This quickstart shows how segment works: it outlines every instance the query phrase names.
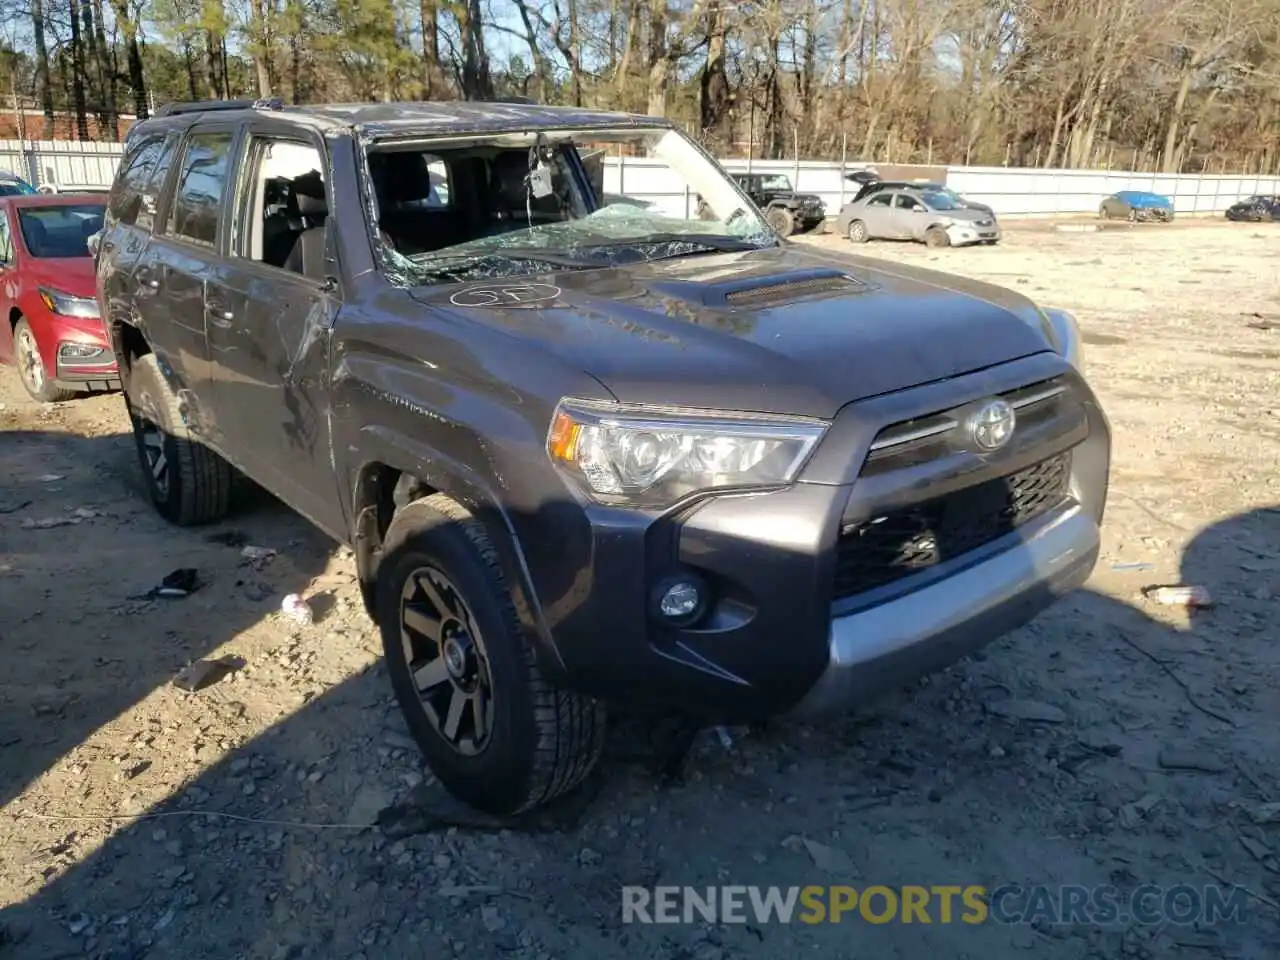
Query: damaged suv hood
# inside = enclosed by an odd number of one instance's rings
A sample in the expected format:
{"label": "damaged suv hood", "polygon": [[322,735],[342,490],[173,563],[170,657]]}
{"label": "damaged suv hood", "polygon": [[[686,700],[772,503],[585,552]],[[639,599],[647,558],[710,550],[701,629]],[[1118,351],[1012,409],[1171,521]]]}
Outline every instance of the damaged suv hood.
{"label": "damaged suv hood", "polygon": [[598,379],[619,401],[829,417],[848,402],[944,379],[1053,349],[1042,315],[1027,298],[1002,288],[939,273],[852,256],[829,256],[789,244],[764,250],[676,258],[615,267],[414,288],[412,295],[422,303],[462,321],[484,325],[571,362]]}

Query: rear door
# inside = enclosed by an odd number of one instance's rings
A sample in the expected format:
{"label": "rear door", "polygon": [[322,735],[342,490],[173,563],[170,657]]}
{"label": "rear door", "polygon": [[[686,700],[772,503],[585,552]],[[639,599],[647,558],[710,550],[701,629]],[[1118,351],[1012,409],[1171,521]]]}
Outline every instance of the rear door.
{"label": "rear door", "polygon": [[184,137],[167,200],[157,214],[162,222],[134,271],[142,287],[154,292],[141,303],[150,344],[168,369],[171,384],[181,393],[190,425],[205,439],[222,446],[221,426],[209,415],[208,400],[212,390],[206,327],[206,286],[217,274],[221,248],[225,243],[225,198],[233,181],[232,165],[240,126],[232,120],[194,125]]}
{"label": "rear door", "polygon": [[345,529],[331,456],[328,409],[329,331],[340,301],[335,239],[329,235],[329,167],[323,140],[265,116],[250,120],[238,149],[240,159],[229,225],[227,255],[216,276],[208,278],[206,300],[215,417],[228,449],[260,483],[330,533]]}
{"label": "rear door", "polygon": [[875,193],[867,202],[863,210],[862,218],[867,225],[869,236],[877,238],[893,238],[892,212],[890,206],[893,194],[887,191]]}

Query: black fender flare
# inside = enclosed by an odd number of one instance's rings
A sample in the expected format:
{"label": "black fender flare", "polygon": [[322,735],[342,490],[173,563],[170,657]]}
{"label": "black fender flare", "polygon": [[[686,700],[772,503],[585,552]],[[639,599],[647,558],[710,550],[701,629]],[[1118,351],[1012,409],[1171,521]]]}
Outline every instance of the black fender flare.
{"label": "black fender flare", "polygon": [[495,549],[521,626],[534,641],[540,667],[553,678],[565,676],[564,662],[554,642],[511,519],[493,485],[469,466],[448,456],[418,438],[382,426],[364,426],[348,449],[350,505],[349,520],[362,593],[371,618],[375,618],[371,594],[381,542],[378,521],[391,518],[381,514],[394,491],[378,489],[378,478],[386,467],[412,478],[423,488],[449,496],[472,512],[484,524]]}

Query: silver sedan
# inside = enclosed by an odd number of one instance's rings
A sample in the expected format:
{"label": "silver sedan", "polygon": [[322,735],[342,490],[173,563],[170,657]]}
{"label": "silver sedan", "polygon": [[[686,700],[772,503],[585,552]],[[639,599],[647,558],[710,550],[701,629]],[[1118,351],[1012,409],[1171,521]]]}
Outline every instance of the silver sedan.
{"label": "silver sedan", "polygon": [[1002,235],[994,214],[960,206],[944,192],[924,190],[893,190],[879,192],[845,205],[837,217],[836,231],[857,243],[873,239],[908,239],[938,247],[971,244],[996,244]]}

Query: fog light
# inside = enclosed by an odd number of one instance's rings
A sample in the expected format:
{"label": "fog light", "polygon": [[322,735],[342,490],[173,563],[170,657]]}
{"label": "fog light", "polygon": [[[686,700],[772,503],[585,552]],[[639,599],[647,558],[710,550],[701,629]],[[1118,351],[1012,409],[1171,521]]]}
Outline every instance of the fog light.
{"label": "fog light", "polygon": [[665,579],[658,583],[651,595],[651,602],[654,615],[660,620],[671,626],[686,627],[691,625],[702,617],[710,600],[710,592],[704,582],[695,574],[684,572]]}
{"label": "fog light", "polygon": [[103,347],[91,344],[72,342],[64,342],[59,345],[59,357],[68,360],[89,360],[100,356],[106,351]]}
{"label": "fog light", "polygon": [[663,616],[672,619],[683,620],[696,612],[701,604],[702,596],[699,587],[691,581],[677,581],[665,589],[659,600],[659,609]]}

